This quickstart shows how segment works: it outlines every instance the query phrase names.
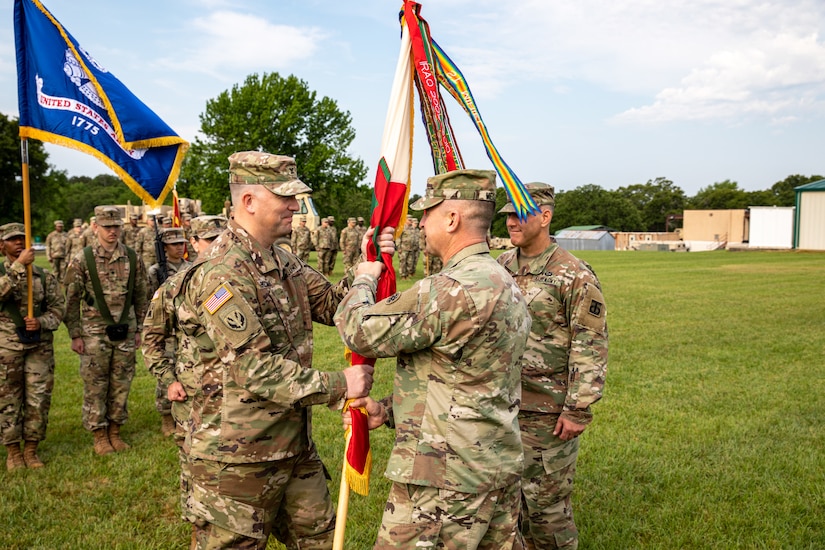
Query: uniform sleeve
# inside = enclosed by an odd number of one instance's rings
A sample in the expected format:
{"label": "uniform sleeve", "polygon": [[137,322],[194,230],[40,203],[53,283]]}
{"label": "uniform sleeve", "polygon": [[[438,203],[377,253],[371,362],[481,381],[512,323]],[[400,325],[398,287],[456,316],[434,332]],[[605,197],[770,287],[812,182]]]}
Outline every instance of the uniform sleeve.
{"label": "uniform sleeve", "polygon": [[196,291],[200,322],[214,344],[217,355],[229,370],[231,378],[245,390],[286,407],[306,406],[318,404],[340,405],[346,394],[346,381],[343,372],[323,372],[310,368],[306,368],[282,355],[286,350],[273,349],[272,343],[254,309],[250,304],[255,292],[254,283],[233,272],[225,277],[211,278],[207,275],[200,289]]}
{"label": "uniform sleeve", "polygon": [[608,334],[606,320],[606,307],[604,298],[597,280],[589,271],[577,278],[572,290],[572,298],[566,309],[570,320],[571,339],[568,364],[569,370],[569,386],[562,415],[578,423],[587,424],[593,419],[589,407],[601,398],[605,380],[608,357]]}
{"label": "uniform sleeve", "polygon": [[423,279],[404,292],[395,294],[379,302],[375,303],[376,282],[373,278],[361,275],[355,278],[351,289],[339,306],[335,318],[336,326],[345,344],[353,351],[365,357],[376,358],[394,357],[402,353],[410,353],[430,347],[442,337],[442,322],[434,287],[437,283],[430,279]]}
{"label": "uniform sleeve", "polygon": [[66,291],[66,313],[63,320],[69,332],[69,336],[73,339],[82,336],[81,319],[81,301],[85,296],[85,283],[86,277],[82,253],[78,253],[73,257],[68,266],[64,279],[64,283]]}
{"label": "uniform sleeve", "polygon": [[141,341],[141,347],[146,367],[153,376],[168,386],[176,380],[174,369],[174,358],[169,356],[166,352],[166,343],[170,338],[174,339],[174,326],[171,309],[167,307],[167,296],[164,290],[165,286],[161,288],[149,303],[146,316],[143,322]]}
{"label": "uniform sleeve", "polygon": [[16,261],[11,264],[11,267],[4,275],[0,276],[0,302],[3,302],[13,297],[14,290],[21,278],[26,276],[26,267],[19,262]]}
{"label": "uniform sleeve", "polygon": [[148,296],[147,292],[148,283],[145,265],[142,259],[138,256],[136,259],[136,268],[135,285],[133,291],[133,302],[137,325],[141,324],[146,314],[148,303]]}
{"label": "uniform sleeve", "polygon": [[333,285],[322,275],[310,266],[304,264],[301,276],[307,284],[308,295],[313,321],[329,326],[333,326],[336,309],[349,290],[355,268],[350,267],[344,277],[337,284]]}
{"label": "uniform sleeve", "polygon": [[47,272],[45,278],[45,285],[46,309],[42,315],[37,318],[43,330],[54,331],[58,329],[66,313],[66,300],[57,280],[53,273]]}

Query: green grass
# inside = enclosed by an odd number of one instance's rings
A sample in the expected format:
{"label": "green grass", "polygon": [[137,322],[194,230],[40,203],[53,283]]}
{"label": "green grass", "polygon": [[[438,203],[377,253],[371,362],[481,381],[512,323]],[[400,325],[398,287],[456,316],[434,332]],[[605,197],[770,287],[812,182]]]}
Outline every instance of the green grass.
{"label": "green grass", "polygon": [[[574,505],[583,549],[755,548],[825,548],[825,393],[820,390],[825,352],[825,255],[788,252],[691,253],[581,252],[600,275],[606,296],[611,340],[610,361],[604,399],[594,407],[595,420],[582,437]],[[187,548],[190,530],[178,519],[177,460],[174,442],[161,437],[159,417],[153,408],[154,382],[140,364],[130,399],[131,418],[123,430],[132,450],[103,458],[92,453],[91,437],[80,425],[81,384],[77,357],[70,351],[65,327],[57,333],[57,372],[49,435],[41,447],[46,469],[0,474],[0,548]],[[346,549],[371,549],[389,485],[382,475],[393,437],[389,429],[373,431],[374,474],[369,498],[351,495]],[[314,436],[333,478],[329,488],[337,499],[342,452],[339,414],[318,406],[314,410]],[[328,370],[344,367],[340,342],[334,328],[316,327],[316,367]],[[381,361],[373,394],[380,397],[391,391],[393,362]],[[340,255],[336,275],[341,276]]]}

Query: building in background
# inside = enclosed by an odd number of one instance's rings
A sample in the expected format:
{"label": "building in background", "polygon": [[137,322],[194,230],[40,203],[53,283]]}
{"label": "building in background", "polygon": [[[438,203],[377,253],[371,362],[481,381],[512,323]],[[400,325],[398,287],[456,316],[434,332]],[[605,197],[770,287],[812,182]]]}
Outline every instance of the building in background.
{"label": "building in background", "polygon": [[794,240],[794,247],[803,250],[825,250],[825,180],[818,180],[795,188],[796,198],[796,206]]}

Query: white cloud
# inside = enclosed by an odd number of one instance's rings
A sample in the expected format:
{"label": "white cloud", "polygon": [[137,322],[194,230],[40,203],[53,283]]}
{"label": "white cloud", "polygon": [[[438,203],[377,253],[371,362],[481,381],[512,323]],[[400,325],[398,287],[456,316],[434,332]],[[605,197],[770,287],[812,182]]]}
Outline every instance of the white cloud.
{"label": "white cloud", "polygon": [[302,28],[269,23],[266,19],[257,16],[228,11],[217,11],[191,21],[192,42],[190,48],[183,52],[180,59],[167,59],[163,63],[169,66],[175,66],[182,70],[202,73],[219,78],[227,72],[231,74],[230,81],[238,74],[246,74],[264,67],[273,70],[282,70],[310,57],[318,50],[319,42],[325,38],[325,34],[317,28]]}

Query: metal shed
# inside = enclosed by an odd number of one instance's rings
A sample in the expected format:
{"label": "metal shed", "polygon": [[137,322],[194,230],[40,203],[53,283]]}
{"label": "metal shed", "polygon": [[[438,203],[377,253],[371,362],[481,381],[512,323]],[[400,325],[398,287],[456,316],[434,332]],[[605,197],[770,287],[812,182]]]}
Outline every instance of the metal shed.
{"label": "metal shed", "polygon": [[825,250],[825,180],[819,180],[795,188],[796,198],[796,207],[794,241],[794,247],[798,249],[815,250]]}
{"label": "metal shed", "polygon": [[750,213],[749,236],[749,248],[789,249],[793,247],[794,207],[760,206],[749,206]]}
{"label": "metal shed", "polygon": [[560,231],[555,234],[555,238],[561,247],[567,250],[615,250],[615,239],[607,230],[576,230],[566,229]]}

